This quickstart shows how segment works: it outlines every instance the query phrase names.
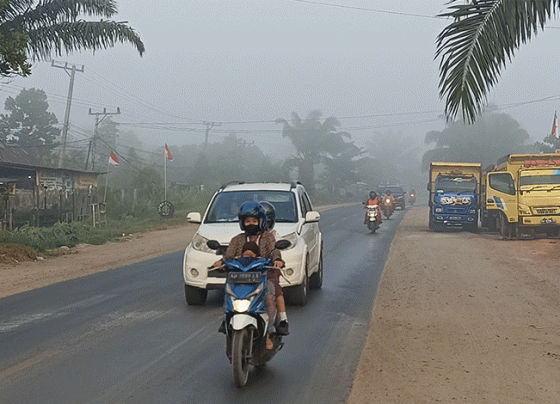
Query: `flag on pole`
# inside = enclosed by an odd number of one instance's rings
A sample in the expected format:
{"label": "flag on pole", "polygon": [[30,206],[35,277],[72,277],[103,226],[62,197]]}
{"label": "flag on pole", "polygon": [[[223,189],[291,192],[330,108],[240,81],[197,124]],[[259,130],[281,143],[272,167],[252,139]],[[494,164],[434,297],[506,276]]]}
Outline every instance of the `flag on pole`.
{"label": "flag on pole", "polygon": [[558,130],[557,115],[555,110],[555,112],[551,133],[552,136],[557,137],[558,137]]}
{"label": "flag on pole", "polygon": [[165,144],[165,156],[169,161],[173,161],[173,158],[169,148],[167,144]]}
{"label": "flag on pole", "polygon": [[112,152],[111,150],[109,158],[109,163],[115,165],[115,166],[119,166],[119,162],[116,154],[113,150]]}

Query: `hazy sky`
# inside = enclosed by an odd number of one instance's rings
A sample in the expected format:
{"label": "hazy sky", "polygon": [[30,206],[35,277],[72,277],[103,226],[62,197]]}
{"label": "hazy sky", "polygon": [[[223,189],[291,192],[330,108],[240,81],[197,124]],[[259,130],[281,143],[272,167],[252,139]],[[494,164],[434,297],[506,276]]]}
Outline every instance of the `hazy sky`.
{"label": "hazy sky", "polygon": [[[77,139],[85,139],[94,126],[94,117],[87,112],[115,111],[119,106],[122,114],[114,118],[124,130],[134,130],[146,146],[194,144],[204,142],[203,121],[223,122],[211,130],[210,141],[217,141],[232,129],[248,141],[253,141],[266,153],[272,155],[288,154],[293,150],[281,134],[281,126],[272,122],[279,117],[289,119],[293,110],[303,117],[312,110],[320,109],[326,117],[334,115],[361,146],[374,132],[391,130],[411,134],[421,140],[429,130],[440,130],[445,126],[441,116],[444,106],[438,95],[438,60],[434,60],[436,36],[450,21],[434,17],[446,8],[446,0],[326,0],[322,2],[283,0],[193,0],[154,3],[146,0],[121,0],[115,21],[128,21],[145,42],[146,52],[142,58],[130,45],[119,45],[113,49],[65,55],[54,60],[85,67],[85,73],[76,73],[71,116],[70,135]],[[541,140],[550,130],[554,112],[560,105],[560,86],[559,63],[560,21],[550,21],[550,27],[520,49],[489,96],[489,101],[501,107],[524,127],[535,140]],[[31,77],[14,79],[0,87],[1,111],[6,96],[15,97],[23,87],[43,89],[47,93],[51,111],[63,122],[69,78],[63,70],[51,67],[49,62],[35,63]]]}

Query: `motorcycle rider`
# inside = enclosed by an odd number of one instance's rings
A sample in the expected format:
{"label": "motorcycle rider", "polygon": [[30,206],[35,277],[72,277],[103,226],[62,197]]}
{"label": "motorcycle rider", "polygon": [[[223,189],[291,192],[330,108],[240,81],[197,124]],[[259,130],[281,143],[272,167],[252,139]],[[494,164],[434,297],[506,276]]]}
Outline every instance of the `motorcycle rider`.
{"label": "motorcycle rider", "polygon": [[[239,209],[238,215],[240,227],[243,232],[232,238],[224,255],[223,258],[214,263],[212,267],[223,267],[225,260],[230,260],[242,256],[243,246],[246,242],[255,242],[259,248],[261,256],[274,261],[274,269],[269,270],[268,277],[274,285],[275,291],[282,290],[279,284],[280,270],[285,264],[281,257],[281,253],[275,246],[276,241],[272,233],[266,230],[266,212],[261,204],[254,202],[244,202]],[[288,329],[287,316],[283,321],[281,316],[281,320],[277,328],[277,333],[281,335],[288,335]],[[284,317],[285,315],[285,304],[284,306]]]}
{"label": "motorcycle rider", "polygon": [[[366,201],[365,206],[366,207],[369,205],[377,205],[378,215],[378,219],[380,225],[382,222],[382,217],[381,210],[378,197],[376,192],[374,191],[370,191],[369,194],[369,199]],[[364,221],[364,224],[367,224],[368,218],[367,210]]]}
{"label": "motorcycle rider", "polygon": [[390,211],[389,215],[393,213],[395,208],[394,207],[394,198],[389,189],[387,189],[386,192],[385,196],[383,198],[383,202],[384,206],[388,209],[390,209]]}
{"label": "motorcycle rider", "polygon": [[411,189],[409,192],[409,203],[414,204],[416,200],[416,193],[415,189]]}
{"label": "motorcycle rider", "polygon": [[[279,281],[274,283],[275,289],[276,304],[280,322],[277,327],[277,332],[281,335],[289,335],[289,325],[287,317],[285,300],[282,287],[280,286]],[[266,213],[266,220],[265,231],[270,232],[276,240],[277,231],[273,229],[275,224],[276,214],[274,206],[267,201],[261,201],[260,204],[264,209]]]}

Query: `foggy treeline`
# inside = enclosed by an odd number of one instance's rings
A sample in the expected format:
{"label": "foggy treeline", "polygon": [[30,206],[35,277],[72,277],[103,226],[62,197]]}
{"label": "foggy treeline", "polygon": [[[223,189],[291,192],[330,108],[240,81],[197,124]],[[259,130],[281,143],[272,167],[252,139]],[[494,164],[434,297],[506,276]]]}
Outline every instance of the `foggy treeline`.
{"label": "foggy treeline", "polygon": [[[529,144],[529,134],[510,116],[490,108],[475,124],[451,123],[442,130],[426,133],[423,144],[410,134],[388,131],[371,133],[363,146],[356,145],[351,133],[339,130],[341,123],[334,117],[323,118],[321,111],[314,110],[302,117],[295,111],[290,118],[280,117],[275,121],[283,138],[269,141],[270,147],[263,148],[243,138],[243,134],[232,131],[217,141],[185,145],[168,144],[174,161],[165,160],[163,140],[160,146],[145,146],[134,131],[121,128],[117,120],[108,115],[98,126],[96,137],[93,131],[82,138],[68,137],[62,167],[78,170],[89,170],[109,173],[99,177],[99,187],[104,189],[107,183],[109,202],[128,208],[133,205],[142,206],[147,211],[164,198],[167,184],[167,198],[178,206],[188,208],[190,200],[205,200],[204,195],[211,194],[223,184],[234,181],[254,182],[261,181],[281,182],[300,180],[315,199],[327,202],[363,199],[366,190],[383,183],[402,184],[405,188],[423,190],[425,183],[425,172],[431,161],[450,161],[479,162],[485,167],[508,153],[522,152],[549,151],[559,146],[554,144],[557,138],[547,137],[535,144]],[[61,156],[60,131],[57,117],[48,111],[47,95],[41,89],[22,90],[15,98],[9,97],[5,104],[6,114],[0,114],[0,139],[6,143],[27,147],[41,163],[55,167]],[[293,151],[288,157],[280,158],[273,142],[291,147]],[[107,164],[111,149],[116,152],[120,163],[118,167]]]}

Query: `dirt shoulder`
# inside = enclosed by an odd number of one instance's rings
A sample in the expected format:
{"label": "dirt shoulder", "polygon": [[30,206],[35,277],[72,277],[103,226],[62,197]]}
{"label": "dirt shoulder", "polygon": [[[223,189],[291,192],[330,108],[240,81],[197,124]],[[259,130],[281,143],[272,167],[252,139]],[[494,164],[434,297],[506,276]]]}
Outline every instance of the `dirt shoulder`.
{"label": "dirt shoulder", "polygon": [[469,403],[551,403],[560,401],[560,239],[505,241],[494,234],[473,234],[464,232],[434,233],[427,229],[428,207],[414,207],[408,211],[396,234],[378,291],[367,341],[362,353],[349,403],[447,403],[459,401]]}
{"label": "dirt shoulder", "polygon": [[65,254],[54,257],[48,257],[34,261],[26,261],[10,264],[0,264],[0,298],[60,282],[140,262],[178,251],[184,250],[198,228],[198,225],[191,224],[164,230],[133,234],[123,238],[119,241],[98,246],[90,245],[80,245],[69,250]]}

